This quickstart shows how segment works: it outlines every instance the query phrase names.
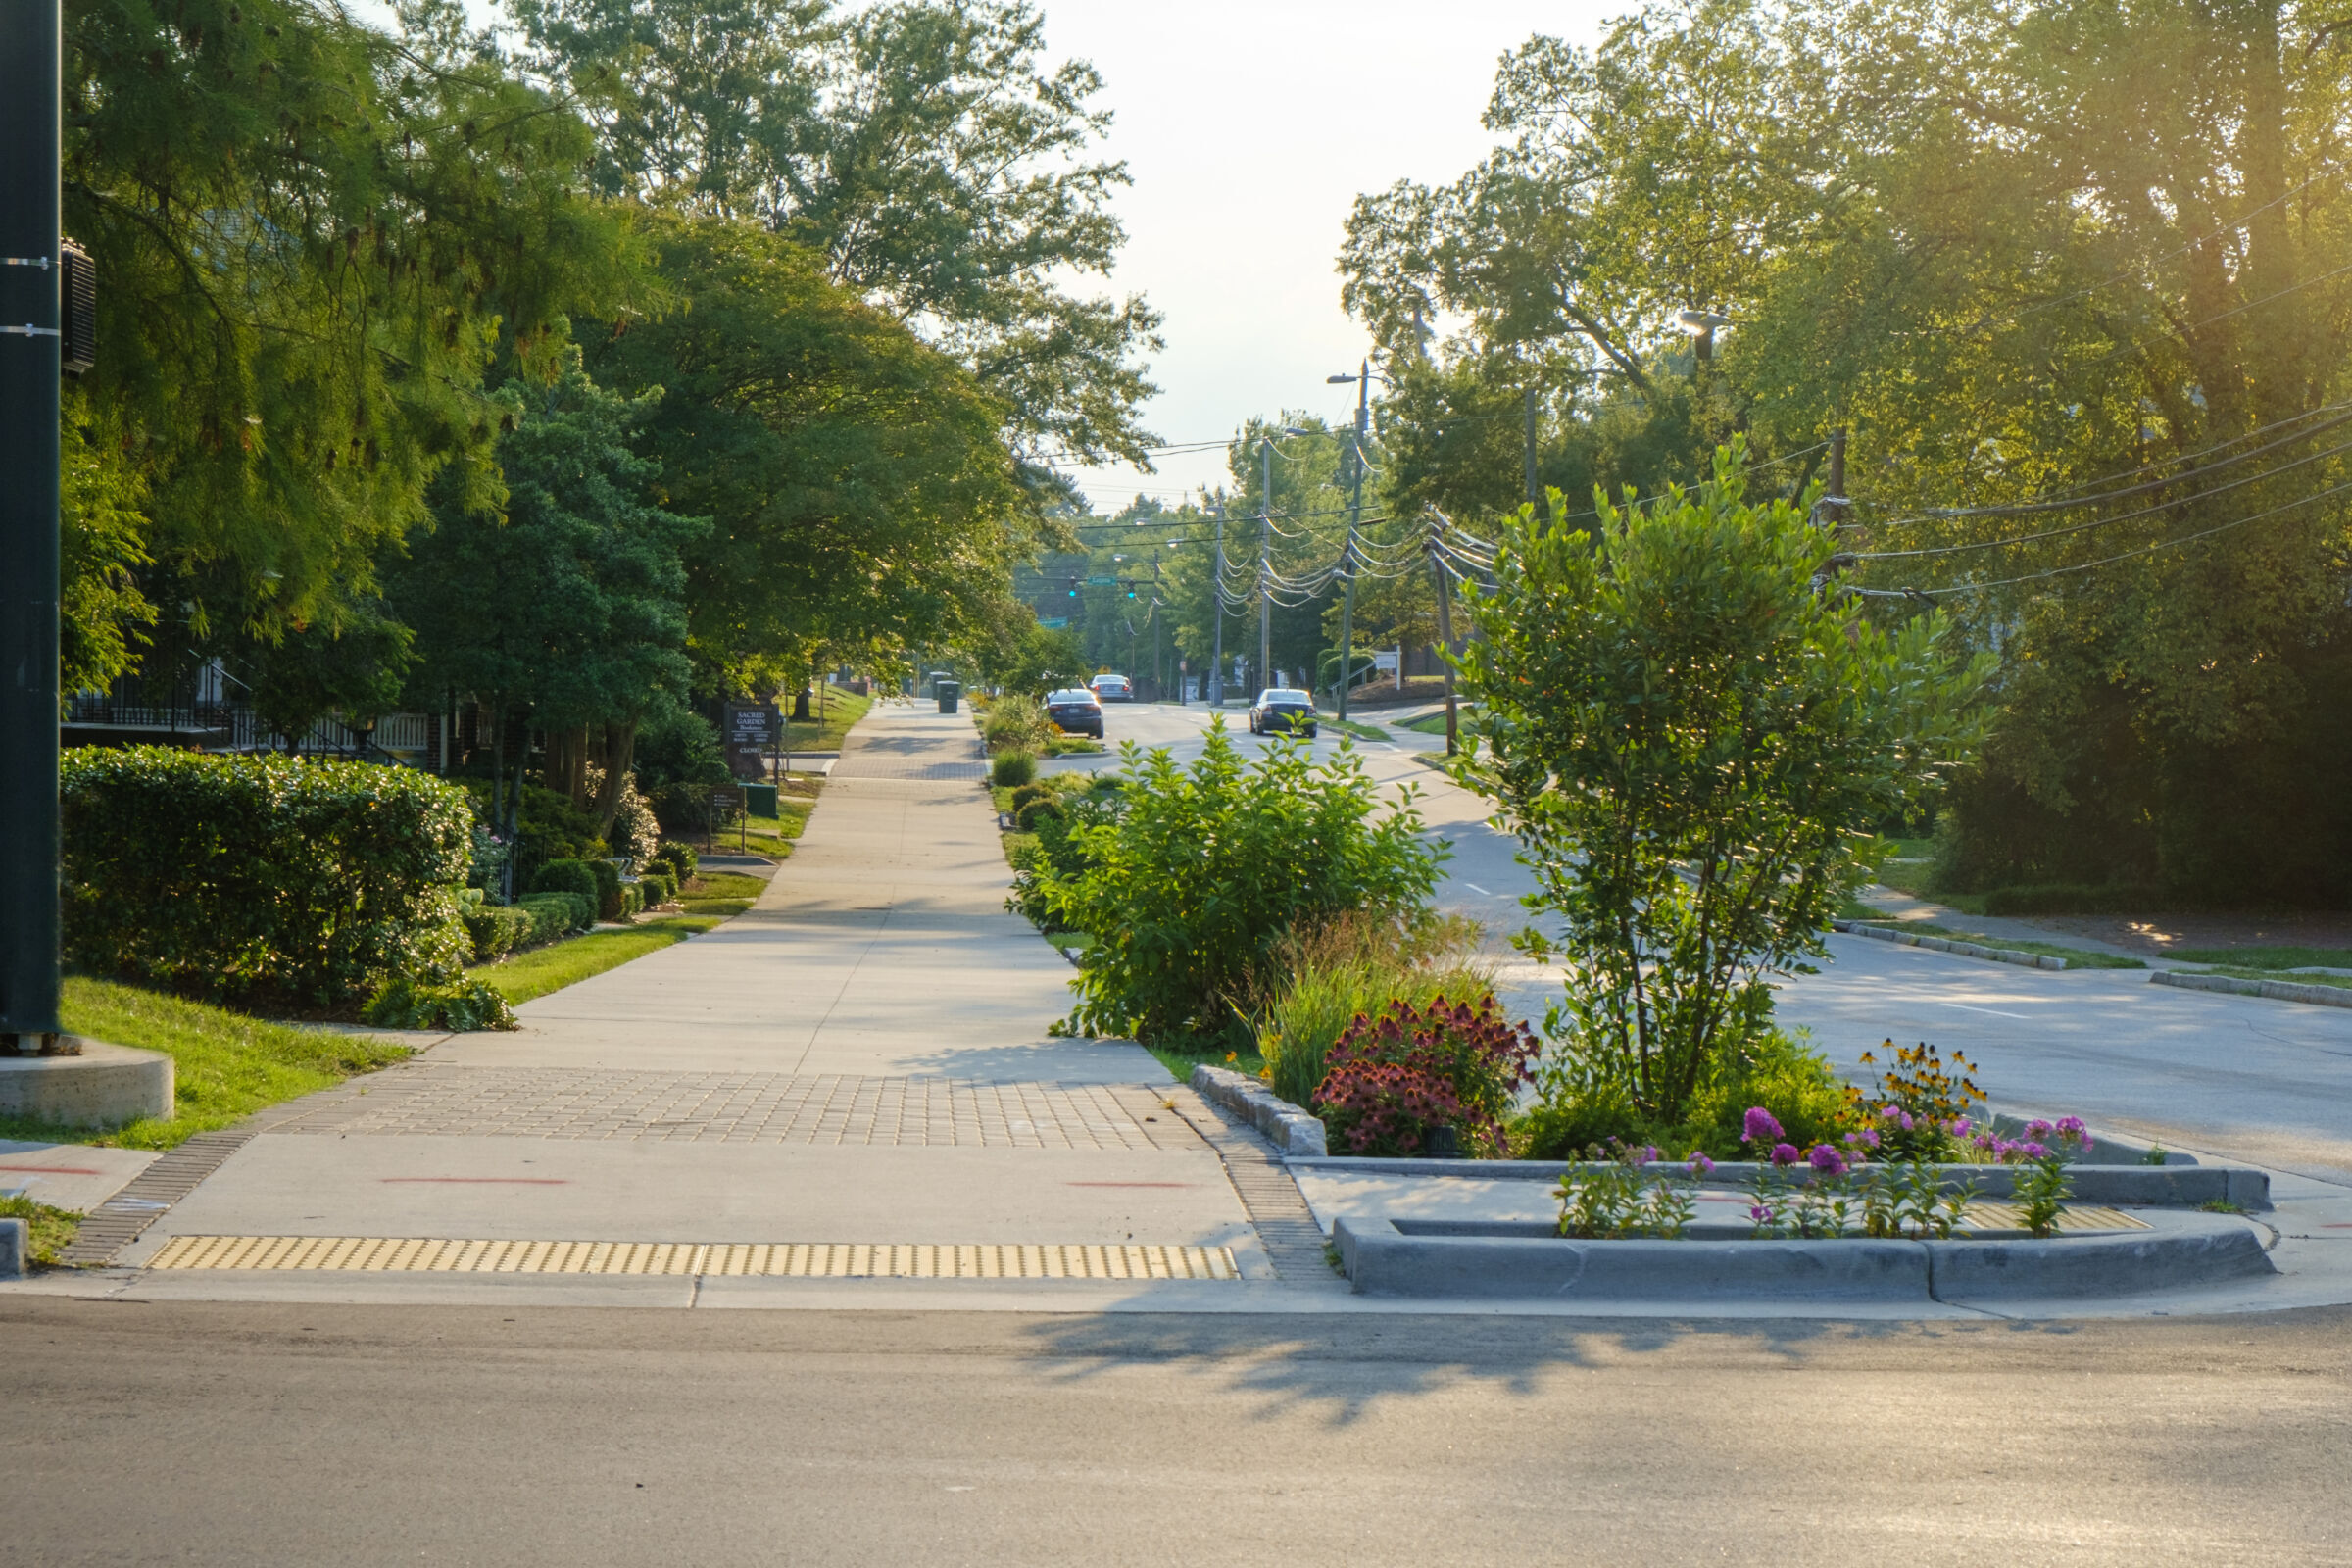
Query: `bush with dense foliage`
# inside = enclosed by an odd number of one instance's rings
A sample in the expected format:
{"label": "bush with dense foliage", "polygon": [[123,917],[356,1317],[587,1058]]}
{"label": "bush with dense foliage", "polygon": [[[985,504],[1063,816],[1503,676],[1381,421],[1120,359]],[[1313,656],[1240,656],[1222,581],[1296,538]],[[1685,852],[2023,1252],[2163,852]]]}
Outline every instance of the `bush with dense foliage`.
{"label": "bush with dense foliage", "polygon": [[435,984],[456,977],[471,948],[453,894],[470,859],[472,816],[464,791],[419,771],[368,764],[133,748],[69,751],[61,765],[65,944],[73,959],[93,972],[142,978],[194,994],[329,1007],[349,1005],[394,977]]}
{"label": "bush with dense foliage", "polygon": [[[1018,904],[1035,906],[1054,928],[1083,932],[1095,942],[1074,985],[1080,999],[1068,1026],[1094,1033],[1144,1037],[1247,1033],[1236,1006],[1247,1004],[1285,937],[1300,923],[1356,908],[1372,918],[1406,917],[1426,906],[1444,851],[1420,837],[1422,822],[1409,784],[1395,804],[1382,802],[1360,760],[1345,742],[1330,764],[1318,766],[1303,746],[1280,741],[1247,761],[1218,721],[1196,761],[1181,767],[1167,751],[1124,747],[1120,808],[1069,826],[1064,847],[1014,892]],[[1040,845],[1051,846],[1050,823],[1041,823]]]}
{"label": "bush with dense foliage", "polygon": [[595,908],[591,897],[574,892],[537,892],[518,900],[514,906],[527,913],[533,921],[530,944],[535,945],[587,929],[594,924]]}
{"label": "bush with dense foliage", "polygon": [[998,787],[1016,787],[1028,785],[1035,780],[1035,759],[1029,751],[1015,749],[999,752],[991,762],[991,781]]}
{"label": "bush with dense foliage", "polygon": [[1441,994],[1424,1006],[1401,1001],[1392,1003],[1376,1017],[1356,1017],[1329,1052],[1325,1076],[1310,1102],[1337,1144],[1357,1154],[1409,1156],[1423,1152],[1432,1128],[1454,1128],[1463,1152],[1500,1156],[1508,1151],[1504,1121],[1541,1047],[1527,1025],[1506,1023],[1491,995],[1473,1003],[1448,1001]]}
{"label": "bush with dense foliage", "polygon": [[1020,831],[1033,834],[1039,831],[1041,824],[1048,820],[1060,820],[1066,813],[1055,799],[1046,798],[1031,801],[1017,808],[1014,814],[1016,826]]}
{"label": "bush with dense foliage", "polygon": [[441,985],[420,984],[404,977],[392,980],[380,988],[362,1012],[366,1021],[378,1027],[415,1030],[447,1030],[460,1032],[519,1027],[513,1010],[501,993],[484,981],[464,979]]}
{"label": "bush with dense foliage", "polygon": [[592,908],[601,901],[601,889],[591,861],[569,858],[549,861],[539,869],[532,888],[533,893],[564,893],[576,895],[588,900]]}
{"label": "bush with dense foliage", "polygon": [[528,911],[513,906],[475,906],[465,910],[463,917],[472,945],[472,958],[475,963],[493,962],[510,952],[530,942],[537,923]]}
{"label": "bush with dense foliage", "polygon": [[1043,749],[1054,731],[1042,705],[1033,697],[1026,695],[1007,695],[991,704],[980,721],[985,747],[992,754],[1019,750],[1033,753]]}

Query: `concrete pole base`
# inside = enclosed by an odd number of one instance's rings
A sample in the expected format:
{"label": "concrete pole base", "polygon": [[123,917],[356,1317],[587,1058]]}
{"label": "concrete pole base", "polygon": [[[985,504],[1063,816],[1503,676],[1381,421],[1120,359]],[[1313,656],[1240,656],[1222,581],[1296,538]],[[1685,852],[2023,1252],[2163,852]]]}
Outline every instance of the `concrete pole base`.
{"label": "concrete pole base", "polygon": [[174,1113],[175,1060],[165,1054],[80,1038],[78,1054],[30,1056],[0,1055],[0,1113],[74,1127],[111,1127],[147,1117],[170,1119]]}

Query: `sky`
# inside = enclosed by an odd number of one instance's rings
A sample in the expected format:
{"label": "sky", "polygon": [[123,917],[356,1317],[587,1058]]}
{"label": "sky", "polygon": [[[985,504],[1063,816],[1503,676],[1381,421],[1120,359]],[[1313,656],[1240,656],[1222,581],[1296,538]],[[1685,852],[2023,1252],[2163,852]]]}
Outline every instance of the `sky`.
{"label": "sky", "polygon": [[[1357,194],[1384,190],[1396,180],[1450,181],[1485,157],[1494,140],[1480,123],[1500,55],[1539,31],[1592,44],[1607,18],[1635,9],[1632,0],[1191,0],[1173,7],[1127,0],[1041,0],[1052,55],[1090,59],[1106,80],[1101,99],[1116,116],[1106,151],[1127,161],[1134,182],[1115,202],[1130,238],[1108,291],[1143,294],[1165,315],[1166,350],[1152,359],[1151,377],[1162,390],[1147,407],[1146,424],[1166,443],[1224,439],[1250,416],[1294,408],[1351,421],[1356,389],[1326,384],[1327,375],[1355,370],[1370,342],[1341,309],[1336,263],[1347,216]],[[1170,502],[1226,478],[1223,451],[1166,458],[1151,475],[1118,466],[1075,474],[1097,512],[1115,512],[1140,492]]]}

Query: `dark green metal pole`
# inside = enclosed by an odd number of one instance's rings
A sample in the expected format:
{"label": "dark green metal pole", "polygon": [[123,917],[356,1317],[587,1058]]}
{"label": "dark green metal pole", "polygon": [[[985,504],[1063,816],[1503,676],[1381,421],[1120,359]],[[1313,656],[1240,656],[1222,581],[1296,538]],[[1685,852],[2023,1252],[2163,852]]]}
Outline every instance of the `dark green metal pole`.
{"label": "dark green metal pole", "polygon": [[0,1051],[32,1053],[60,1050],[59,892],[60,309],[60,8],[57,0],[0,0]]}

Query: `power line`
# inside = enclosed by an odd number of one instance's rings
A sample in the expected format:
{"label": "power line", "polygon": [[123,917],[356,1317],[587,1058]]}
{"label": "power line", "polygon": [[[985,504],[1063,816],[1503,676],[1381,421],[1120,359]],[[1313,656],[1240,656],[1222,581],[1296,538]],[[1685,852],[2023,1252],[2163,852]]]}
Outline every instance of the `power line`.
{"label": "power line", "polygon": [[[2244,486],[2263,482],[2305,465],[2352,451],[2352,442],[2345,442],[2206,490],[2113,516],[2003,539],[1897,551],[1857,553],[1855,560],[1883,560],[1937,556],[2029,543],[2119,524],[2169,511],[2194,502],[2207,500]],[[2334,423],[2352,422],[2352,415]]]}

